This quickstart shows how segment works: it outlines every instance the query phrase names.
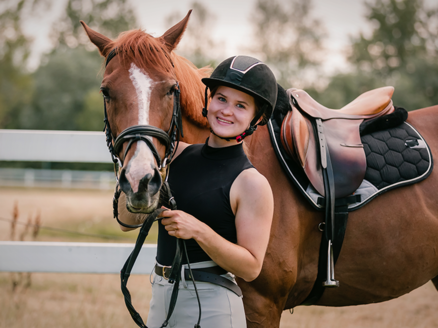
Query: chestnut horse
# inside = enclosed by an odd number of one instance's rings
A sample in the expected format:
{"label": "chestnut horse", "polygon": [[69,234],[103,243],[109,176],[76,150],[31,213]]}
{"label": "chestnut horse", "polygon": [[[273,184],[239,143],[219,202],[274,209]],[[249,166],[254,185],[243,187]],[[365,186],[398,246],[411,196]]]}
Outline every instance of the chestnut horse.
{"label": "chestnut horse", "polygon": [[[340,287],[326,290],[317,304],[327,306],[346,306],[381,302],[396,298],[421,286],[431,279],[438,288],[438,174],[436,169],[426,180],[412,186],[402,187],[380,196],[364,207],[351,213],[341,254],[336,265],[336,277],[340,282]],[[163,36],[155,38],[139,30],[124,32],[114,42],[82,23],[92,43],[96,45],[103,57],[107,57],[111,49],[118,48],[118,53],[106,67],[102,83],[102,88],[106,101],[109,120],[114,137],[129,126],[140,124],[150,124],[167,131],[171,120],[173,99],[170,92],[177,80],[180,85],[184,132],[183,141],[190,143],[204,143],[210,129],[201,114],[204,96],[204,86],[199,79],[210,74],[208,69],[197,69],[189,62],[173,52],[180,40],[188,22],[190,12],[183,20],[165,32]],[[261,273],[255,281],[249,283],[239,280],[244,296],[244,304],[249,327],[278,327],[282,311],[299,305],[309,294],[316,279],[321,233],[318,229],[318,224],[323,221],[323,213],[316,211],[289,181],[276,158],[266,126],[262,126],[253,136],[245,140],[248,156],[258,171],[266,177],[272,186],[275,202],[275,209],[269,244]],[[157,163],[145,143],[139,141],[127,152],[122,171],[133,192],[126,195],[127,205],[131,212],[150,213],[157,205],[152,193],[156,192],[156,186],[148,187],[143,180],[152,181],[151,176],[156,174]],[[409,113],[409,121],[428,142],[433,155],[438,159],[438,105]],[[164,153],[164,147],[154,138],[154,142],[162,157]],[[289,106],[280,102],[276,106]],[[119,155],[123,157],[125,145]]]}

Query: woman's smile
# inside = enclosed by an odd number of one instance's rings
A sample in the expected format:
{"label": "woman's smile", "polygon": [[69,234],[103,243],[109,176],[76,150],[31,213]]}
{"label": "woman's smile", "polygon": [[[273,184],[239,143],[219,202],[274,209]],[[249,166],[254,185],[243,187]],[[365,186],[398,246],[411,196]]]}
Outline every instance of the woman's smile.
{"label": "woman's smile", "polygon": [[217,122],[218,120],[219,124],[226,125],[234,124],[233,122],[219,117],[217,117]]}

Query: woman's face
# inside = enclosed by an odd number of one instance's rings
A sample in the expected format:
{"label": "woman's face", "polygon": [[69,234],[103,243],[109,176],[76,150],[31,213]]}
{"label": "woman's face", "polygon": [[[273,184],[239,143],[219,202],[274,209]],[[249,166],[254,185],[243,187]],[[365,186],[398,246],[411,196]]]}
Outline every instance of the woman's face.
{"label": "woman's face", "polygon": [[211,128],[217,135],[225,138],[238,136],[242,133],[249,127],[251,120],[255,117],[256,109],[254,99],[252,96],[238,90],[224,86],[219,86],[211,100],[208,109],[208,115],[207,117]]}

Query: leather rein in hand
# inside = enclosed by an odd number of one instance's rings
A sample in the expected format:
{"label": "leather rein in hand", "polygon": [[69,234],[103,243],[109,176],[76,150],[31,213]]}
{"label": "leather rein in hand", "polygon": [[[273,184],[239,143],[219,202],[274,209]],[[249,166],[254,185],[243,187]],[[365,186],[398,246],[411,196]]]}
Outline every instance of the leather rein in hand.
{"label": "leather rein in hand", "polygon": [[[119,220],[118,215],[118,202],[121,192],[118,175],[119,167],[123,167],[123,163],[118,154],[121,150],[125,142],[129,142],[125,150],[123,160],[134,142],[141,140],[145,142],[153,154],[163,178],[163,183],[160,192],[165,193],[169,207],[173,210],[177,209],[176,203],[170,191],[167,180],[169,172],[168,166],[170,163],[175,152],[178,147],[180,136],[183,137],[182,115],[180,104],[180,92],[179,83],[176,82],[173,92],[174,98],[172,119],[169,130],[166,132],[159,128],[149,125],[137,125],[129,127],[122,131],[115,139],[112,133],[107,114],[106,101],[104,98],[104,130],[106,138],[106,142],[114,164],[114,170],[117,181],[113,201],[113,214],[119,224],[128,228],[140,228],[134,249],[131,253],[124,265],[121,271],[121,288],[125,299],[125,303],[132,318],[137,325],[142,328],[147,328],[140,315],[132,305],[130,292],[127,287],[127,283],[132,269],[144,242],[154,221],[156,221],[159,214],[163,212],[163,209],[157,209],[147,217],[143,223],[138,225],[132,225],[126,224]],[[161,327],[166,327],[175,307],[178,294],[181,275],[183,251],[187,261],[188,266],[198,301],[199,309],[198,323],[194,326],[200,328],[201,312],[201,306],[198,293],[191,269],[186,246],[184,240],[177,238],[176,251],[169,278],[169,282],[174,284],[171,296],[167,317]],[[154,137],[158,139],[165,145],[166,149],[165,155],[162,160],[154,144],[148,137]],[[106,68],[111,59],[117,55],[117,48],[114,48],[108,55],[105,65]],[[174,68],[174,66],[169,56],[167,57]]]}

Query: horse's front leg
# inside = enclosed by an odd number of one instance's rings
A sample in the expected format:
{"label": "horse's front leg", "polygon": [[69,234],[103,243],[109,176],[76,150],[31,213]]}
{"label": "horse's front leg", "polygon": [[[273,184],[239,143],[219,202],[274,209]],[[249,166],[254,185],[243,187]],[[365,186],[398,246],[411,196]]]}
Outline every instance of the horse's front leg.
{"label": "horse's front leg", "polygon": [[263,289],[258,282],[250,284],[240,280],[238,285],[242,288],[243,294],[243,300],[247,323],[247,328],[263,328],[267,327],[278,328],[280,324],[280,320],[284,305],[287,299],[287,295],[272,297],[270,295],[262,294],[267,285]]}

